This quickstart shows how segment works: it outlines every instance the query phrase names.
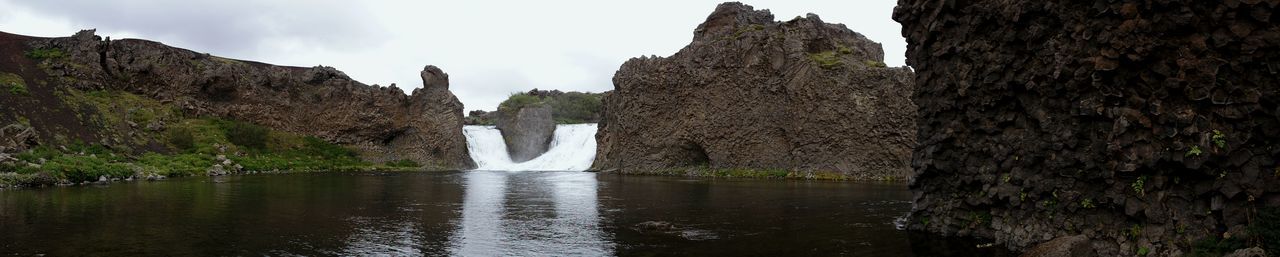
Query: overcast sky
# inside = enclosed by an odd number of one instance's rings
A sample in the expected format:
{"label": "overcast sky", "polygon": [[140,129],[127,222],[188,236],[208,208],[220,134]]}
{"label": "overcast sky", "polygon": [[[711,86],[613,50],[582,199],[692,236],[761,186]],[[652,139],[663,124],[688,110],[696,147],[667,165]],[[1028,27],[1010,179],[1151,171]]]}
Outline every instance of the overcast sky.
{"label": "overcast sky", "polygon": [[[669,56],[691,41],[693,31],[721,1],[667,0],[627,1],[585,0],[494,1],[456,0],[445,1],[233,0],[0,0],[0,31],[37,36],[68,36],[81,29],[98,28],[98,35],[116,38],[143,38],[214,55],[292,66],[332,65],[365,84],[396,84],[407,92],[422,85],[417,73],[427,64],[437,65],[450,74],[451,89],[469,109],[493,110],[508,94],[534,88],[597,92],[613,89],[611,77],[622,62],[632,57],[652,55]],[[904,66],[905,41],[900,35],[900,26],[890,18],[896,0],[744,0],[757,9],[770,9],[779,21],[814,12],[830,23],[841,23],[884,45],[887,65]]]}

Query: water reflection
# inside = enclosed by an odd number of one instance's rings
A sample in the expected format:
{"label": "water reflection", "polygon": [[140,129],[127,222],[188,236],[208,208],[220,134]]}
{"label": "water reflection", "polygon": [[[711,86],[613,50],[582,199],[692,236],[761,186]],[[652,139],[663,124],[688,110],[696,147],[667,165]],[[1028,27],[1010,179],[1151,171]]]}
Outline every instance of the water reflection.
{"label": "water reflection", "polygon": [[455,236],[451,238],[454,246],[451,253],[462,256],[503,256],[524,255],[547,256],[603,256],[612,255],[611,241],[607,239],[602,231],[597,199],[597,181],[593,173],[538,172],[500,172],[476,171],[465,174],[465,193],[461,221]]}
{"label": "water reflection", "polygon": [[[16,255],[83,256],[356,256],[379,255],[414,256],[827,256],[1001,256],[1001,252],[972,251],[973,243],[908,235],[894,228],[893,219],[910,209],[910,193],[904,185],[892,184],[643,177],[573,172],[435,172],[431,173],[336,173],[177,179],[163,182],[125,183],[101,186],[0,191],[0,253]],[[658,229],[647,229],[639,224],[670,224]]]}

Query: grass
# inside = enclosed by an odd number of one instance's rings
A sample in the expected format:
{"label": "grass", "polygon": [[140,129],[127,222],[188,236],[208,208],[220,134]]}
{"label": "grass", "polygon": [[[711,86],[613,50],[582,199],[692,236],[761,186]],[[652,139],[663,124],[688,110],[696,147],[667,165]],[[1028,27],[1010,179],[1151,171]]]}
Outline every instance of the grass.
{"label": "grass", "polygon": [[0,86],[3,86],[10,94],[15,95],[29,95],[29,92],[27,86],[24,81],[21,77],[15,74],[11,73],[6,73],[0,72]]}
{"label": "grass", "polygon": [[598,119],[602,105],[601,94],[578,92],[566,92],[549,97],[540,97],[523,92],[511,94],[508,99],[503,101],[499,106],[498,112],[511,113],[527,107],[534,107],[549,106],[552,110],[552,114],[553,118],[557,124],[574,124],[595,122]]}
{"label": "grass", "polygon": [[[318,138],[275,130],[247,122],[205,117],[186,117],[174,107],[151,99],[124,92],[112,91],[92,91],[86,92],[71,90],[62,95],[62,99],[95,115],[85,115],[88,122],[98,125],[107,133],[126,134],[113,128],[125,128],[141,142],[155,142],[166,146],[170,151],[134,153],[126,146],[74,143],[58,147],[42,145],[14,155],[18,161],[0,163],[0,186],[40,186],[97,181],[101,177],[116,179],[152,177],[156,175],[170,177],[202,175],[221,160],[218,156],[224,156],[247,171],[273,171],[288,172],[311,171],[388,170],[416,170],[424,166],[410,160],[402,160],[385,164],[376,164],[362,161],[356,151]],[[163,120],[164,130],[155,131],[128,128],[127,123],[145,124]]]}
{"label": "grass", "polygon": [[26,52],[26,56],[33,59],[43,60],[44,59],[56,59],[65,57],[66,55],[61,49],[53,48],[37,48]]}
{"label": "grass", "polygon": [[869,67],[884,68],[888,66],[885,63],[873,60],[866,60],[865,59],[864,64]]}
{"label": "grass", "polygon": [[813,61],[817,63],[821,68],[826,69],[834,69],[843,66],[844,64],[837,52],[833,51],[824,51],[826,52],[814,53],[809,54],[809,58]]}

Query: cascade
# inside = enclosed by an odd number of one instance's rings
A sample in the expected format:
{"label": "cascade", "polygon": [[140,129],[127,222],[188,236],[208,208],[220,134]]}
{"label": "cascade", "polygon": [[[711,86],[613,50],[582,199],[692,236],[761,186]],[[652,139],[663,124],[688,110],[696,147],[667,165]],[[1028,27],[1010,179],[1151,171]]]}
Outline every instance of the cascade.
{"label": "cascade", "polygon": [[517,171],[584,171],[590,167],[594,158],[596,150],[595,136],[597,129],[597,124],[573,124],[569,125],[558,125],[556,129],[551,143],[547,152],[531,160],[519,163],[513,162],[508,154],[506,145],[499,130],[491,126],[464,126],[464,133],[466,137],[470,155],[477,165],[476,170]]}

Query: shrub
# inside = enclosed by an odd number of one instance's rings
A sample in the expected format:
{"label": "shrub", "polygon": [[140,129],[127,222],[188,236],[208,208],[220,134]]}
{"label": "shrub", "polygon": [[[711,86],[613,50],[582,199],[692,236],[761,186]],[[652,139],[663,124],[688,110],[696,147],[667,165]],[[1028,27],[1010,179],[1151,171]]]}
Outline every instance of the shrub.
{"label": "shrub", "polygon": [[166,133],[166,137],[171,146],[180,151],[187,152],[194,151],[196,148],[195,138],[192,129],[188,127],[180,127],[176,126],[168,129]]}
{"label": "shrub", "polygon": [[576,92],[569,92],[553,98],[548,103],[553,109],[553,117],[557,123],[562,124],[589,123],[597,121],[602,104],[600,94],[596,94]]}
{"label": "shrub", "polygon": [[499,110],[518,110],[522,108],[536,106],[540,106],[543,100],[536,96],[531,95],[524,93],[514,93],[509,96],[507,100],[503,101],[499,106]]}
{"label": "shrub", "polygon": [[216,122],[223,131],[228,141],[238,146],[241,146],[260,151],[266,148],[268,139],[269,129],[253,124],[235,121],[219,121]]}

